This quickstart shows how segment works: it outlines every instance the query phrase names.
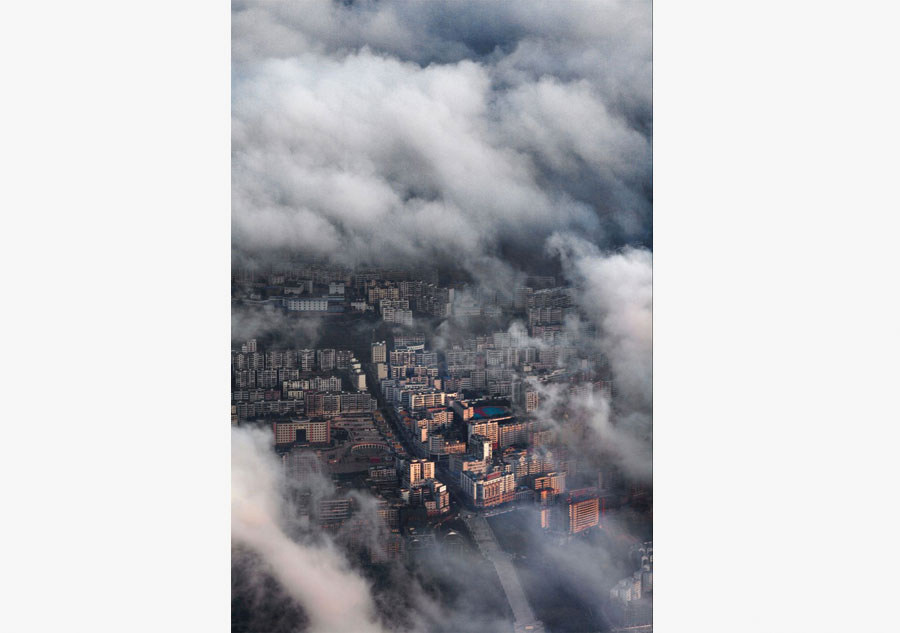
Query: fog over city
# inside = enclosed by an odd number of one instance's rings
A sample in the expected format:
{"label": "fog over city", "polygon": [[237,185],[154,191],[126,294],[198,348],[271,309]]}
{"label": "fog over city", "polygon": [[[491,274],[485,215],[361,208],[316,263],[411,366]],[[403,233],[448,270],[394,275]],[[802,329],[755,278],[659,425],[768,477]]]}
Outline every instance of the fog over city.
{"label": "fog over city", "polygon": [[[453,299],[458,306],[488,295],[512,304],[517,287],[542,274],[571,289],[572,310],[557,327],[576,356],[555,361],[561,370],[587,372],[587,358],[602,358],[595,381],[612,387],[574,392],[568,383],[527,378],[540,403],[529,415],[552,432],[571,457],[600,471],[608,466],[636,485],[652,489],[652,122],[651,3],[642,1],[521,2],[443,1],[232,1],[232,256],[235,269],[264,272],[283,261],[312,261],[353,271],[373,267],[415,271],[434,268],[467,280]],[[510,611],[493,567],[479,556],[437,540],[429,550],[432,563],[389,561],[375,573],[360,564],[357,549],[372,552],[385,546],[375,498],[364,489],[352,489],[353,522],[325,532],[298,509],[339,491],[316,464],[300,480],[285,473],[269,428],[236,426],[232,431],[232,511],[233,587],[248,622],[241,630],[381,633],[389,631],[511,631],[520,616]],[[572,589],[582,610],[599,613],[604,607],[590,587],[607,589],[634,571],[620,562],[628,548],[649,535],[635,529],[631,509],[607,516],[602,537],[574,541],[566,547],[548,546],[535,509],[516,511],[534,517],[516,537],[529,559],[519,563],[524,585],[536,581],[540,565],[568,571],[558,586]],[[268,348],[317,348],[329,339],[328,317],[256,309],[251,303],[232,307],[232,346],[255,338]],[[470,331],[472,321],[452,313],[439,318],[416,318],[412,330],[426,333],[427,348],[445,355],[467,338],[497,330],[537,352],[549,346],[521,316],[497,317],[478,332]],[[346,326],[346,337],[371,338],[372,327],[354,322]]]}

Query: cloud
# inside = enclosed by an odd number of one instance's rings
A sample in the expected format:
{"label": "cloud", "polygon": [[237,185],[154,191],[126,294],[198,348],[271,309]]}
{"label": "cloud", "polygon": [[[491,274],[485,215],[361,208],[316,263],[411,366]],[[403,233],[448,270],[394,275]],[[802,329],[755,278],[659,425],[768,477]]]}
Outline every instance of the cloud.
{"label": "cloud", "polygon": [[601,347],[607,355],[614,375],[617,387],[633,408],[646,409],[652,405],[652,254],[649,250],[627,247],[616,252],[602,253],[595,245],[577,237],[557,234],[548,239],[548,249],[562,258],[567,277],[580,291],[575,294],[586,316],[598,329]]}
{"label": "cloud", "polygon": [[272,435],[262,430],[232,429],[232,543],[248,549],[259,556],[287,593],[300,604],[309,618],[311,630],[317,633],[379,633],[383,630],[377,620],[374,603],[369,586],[363,578],[353,571],[343,553],[329,541],[304,544],[290,537],[284,523],[291,520],[285,509],[284,488],[280,466],[271,449]]}
{"label": "cloud", "polygon": [[623,411],[615,409],[608,393],[598,390],[590,392],[570,392],[567,384],[543,383],[529,378],[529,383],[540,394],[540,406],[534,413],[535,417],[553,430],[557,440],[571,451],[571,455],[581,461],[580,469],[606,470],[610,466],[616,466],[632,480],[647,482],[652,481],[652,439],[651,435],[652,419],[651,414],[634,410]]}
{"label": "cloud", "polygon": [[646,242],[650,234],[650,90],[649,3],[430,3],[236,2],[234,6],[233,139],[233,240],[237,251],[263,253],[285,248],[353,265],[360,262],[455,262],[474,273],[528,260],[544,257],[544,241],[554,232],[573,232],[599,243]]}
{"label": "cloud", "polygon": [[251,339],[260,339],[260,348],[314,348],[319,340],[323,329],[323,321],[321,317],[301,316],[279,310],[269,310],[252,307],[231,306],[231,335],[233,343],[239,348],[239,344]]}

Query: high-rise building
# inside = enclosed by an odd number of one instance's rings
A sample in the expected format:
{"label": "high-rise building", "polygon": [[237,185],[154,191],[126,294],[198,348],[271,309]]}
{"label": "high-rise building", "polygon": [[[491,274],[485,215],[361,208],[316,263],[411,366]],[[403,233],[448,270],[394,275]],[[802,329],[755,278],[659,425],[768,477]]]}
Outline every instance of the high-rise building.
{"label": "high-rise building", "polygon": [[336,365],[336,350],[332,349],[321,349],[317,351],[317,361],[318,369],[322,371],[330,371],[334,369]]}
{"label": "high-rise building", "polygon": [[348,350],[336,350],[335,357],[335,364],[336,368],[341,369],[348,369],[353,361],[353,356],[352,351]]}
{"label": "high-rise building", "polygon": [[371,348],[371,363],[385,363],[387,360],[387,346],[385,340],[380,342],[372,343]]}
{"label": "high-rise building", "polygon": [[428,483],[430,490],[432,499],[425,504],[429,515],[439,514],[443,514],[449,511],[450,501],[449,496],[449,492],[446,485],[432,478]]}
{"label": "high-rise building", "polygon": [[313,349],[303,349],[297,351],[298,363],[302,372],[310,372],[315,369],[316,355],[316,351]]}
{"label": "high-rise building", "polygon": [[600,506],[597,490],[593,488],[574,490],[566,497],[567,521],[567,533],[576,534],[584,530],[599,524]]}
{"label": "high-rise building", "polygon": [[413,488],[426,484],[426,480],[434,478],[434,462],[423,459],[415,459],[407,464],[405,475],[405,482],[408,487]]}
{"label": "high-rise building", "polygon": [[481,435],[490,438],[493,445],[499,446],[499,436],[498,423],[493,420],[479,420],[475,421],[470,421],[467,427],[469,439],[474,435]]}
{"label": "high-rise building", "polygon": [[469,452],[478,459],[487,462],[491,460],[492,454],[492,442],[490,438],[483,435],[474,434],[468,438],[468,442]]}
{"label": "high-rise building", "polygon": [[529,421],[509,421],[498,426],[498,445],[502,448],[518,444],[527,444],[533,428],[533,422]]}
{"label": "high-rise building", "polygon": [[515,475],[511,473],[502,473],[497,471],[484,475],[463,471],[460,475],[460,485],[475,507],[489,507],[513,501],[515,496]]}
{"label": "high-rise building", "polygon": [[556,495],[560,494],[565,490],[566,482],[566,473],[551,472],[544,475],[539,475],[535,477],[534,486],[534,491],[545,490],[549,490],[551,495]]}
{"label": "high-rise building", "polygon": [[539,407],[540,401],[540,397],[538,391],[525,391],[525,404],[526,412],[531,412],[535,411]]}

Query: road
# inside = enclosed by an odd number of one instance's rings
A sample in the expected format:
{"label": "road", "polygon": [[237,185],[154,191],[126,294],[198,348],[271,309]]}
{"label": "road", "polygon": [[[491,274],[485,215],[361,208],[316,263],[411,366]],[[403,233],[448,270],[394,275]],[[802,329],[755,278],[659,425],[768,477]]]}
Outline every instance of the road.
{"label": "road", "polygon": [[525,594],[514,566],[508,554],[502,550],[498,544],[491,528],[484,516],[477,514],[465,514],[464,520],[478,547],[484,556],[494,565],[510,606],[513,612],[516,633],[544,633],[544,625],[537,620]]}

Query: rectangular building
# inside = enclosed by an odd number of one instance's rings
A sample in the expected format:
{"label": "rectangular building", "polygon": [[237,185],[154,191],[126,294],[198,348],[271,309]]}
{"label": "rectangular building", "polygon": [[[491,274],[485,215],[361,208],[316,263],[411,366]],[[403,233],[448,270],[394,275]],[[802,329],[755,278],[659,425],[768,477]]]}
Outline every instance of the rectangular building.
{"label": "rectangular building", "polygon": [[600,509],[599,496],[596,489],[589,488],[573,491],[566,497],[567,529],[568,534],[576,534],[584,530],[599,525]]}
{"label": "rectangular building", "polygon": [[323,444],[331,443],[331,427],[330,420],[325,419],[321,420],[297,419],[293,420],[277,421],[273,423],[273,429],[276,445],[284,445],[296,443]]}
{"label": "rectangular building", "polygon": [[434,479],[434,462],[423,459],[415,459],[407,464],[405,472],[405,483],[408,487],[412,488],[423,485],[430,479]]}

